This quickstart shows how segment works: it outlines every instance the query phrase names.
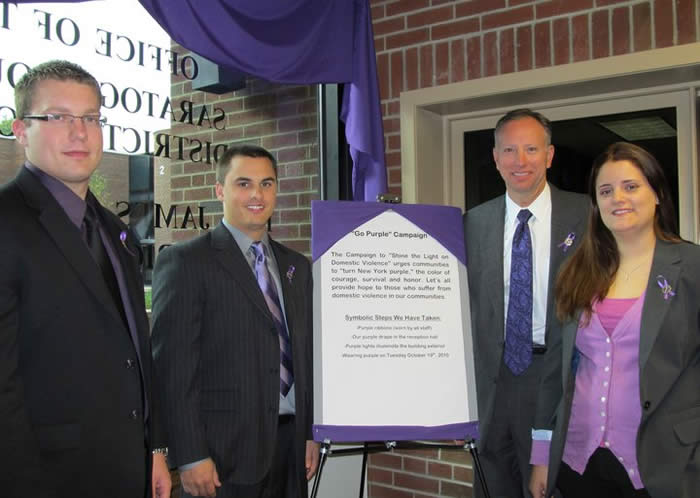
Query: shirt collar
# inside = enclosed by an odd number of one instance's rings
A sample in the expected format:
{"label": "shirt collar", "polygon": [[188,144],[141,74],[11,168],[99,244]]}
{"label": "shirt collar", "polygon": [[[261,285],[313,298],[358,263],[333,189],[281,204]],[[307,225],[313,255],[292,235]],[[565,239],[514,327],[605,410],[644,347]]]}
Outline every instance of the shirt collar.
{"label": "shirt collar", "polygon": [[23,165],[37,177],[40,182],[51,194],[57,202],[67,214],[72,223],[81,228],[86,209],[86,202],[60,181],[54,177],[48,174],[33,164],[28,161]]}
{"label": "shirt collar", "polygon": [[[228,229],[242,252],[246,255],[250,249],[251,244],[255,241],[240,230],[235,227],[222,218],[223,225]],[[269,237],[266,231],[261,239],[266,255],[272,254],[269,245]]]}
{"label": "shirt collar", "polygon": [[520,206],[512,200],[508,194],[505,195],[506,207],[505,226],[510,226],[517,223],[517,214],[523,209],[528,209],[532,213],[532,217],[535,221],[545,219],[547,215],[551,210],[551,190],[548,183],[546,183],[544,188],[538,196],[530,205],[523,207]]}

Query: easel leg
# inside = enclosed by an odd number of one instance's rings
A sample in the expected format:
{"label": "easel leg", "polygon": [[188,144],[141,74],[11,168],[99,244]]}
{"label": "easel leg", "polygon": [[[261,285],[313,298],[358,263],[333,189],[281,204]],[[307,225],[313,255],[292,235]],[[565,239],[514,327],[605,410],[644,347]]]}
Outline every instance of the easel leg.
{"label": "easel leg", "polygon": [[368,455],[368,443],[365,441],[363,449],[363,456],[361,470],[361,476],[359,494],[359,498],[363,498],[364,496],[365,477]]}
{"label": "easel leg", "polygon": [[469,450],[471,454],[474,466],[475,471],[480,483],[484,493],[485,498],[490,498],[490,493],[489,493],[484,474],[483,469],[481,465],[477,447],[474,438],[465,443],[464,448]]}
{"label": "easel leg", "polygon": [[330,440],[326,439],[321,445],[320,452],[320,459],[318,471],[316,475],[312,489],[311,498],[316,498],[318,491],[323,469],[328,455],[330,452]]}

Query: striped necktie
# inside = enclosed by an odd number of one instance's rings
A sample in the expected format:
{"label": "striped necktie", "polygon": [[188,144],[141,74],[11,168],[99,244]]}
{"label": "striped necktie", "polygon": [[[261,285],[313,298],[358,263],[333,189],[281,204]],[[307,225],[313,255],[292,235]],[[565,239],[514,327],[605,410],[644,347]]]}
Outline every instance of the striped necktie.
{"label": "striped necktie", "polygon": [[262,242],[258,241],[251,244],[251,248],[255,257],[254,270],[257,281],[261,289],[268,307],[271,313],[278,332],[280,351],[280,392],[283,396],[287,396],[294,379],[292,360],[292,351],[289,337],[275,284],[269,271],[266,262],[266,258],[264,248]]}

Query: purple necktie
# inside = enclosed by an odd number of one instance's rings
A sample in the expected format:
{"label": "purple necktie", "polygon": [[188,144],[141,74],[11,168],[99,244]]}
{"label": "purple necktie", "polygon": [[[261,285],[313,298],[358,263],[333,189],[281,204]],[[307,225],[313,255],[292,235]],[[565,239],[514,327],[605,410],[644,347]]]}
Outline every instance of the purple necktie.
{"label": "purple necktie", "polygon": [[517,216],[519,222],[514,235],[512,247],[509,300],[506,324],[506,336],[504,358],[506,364],[515,375],[519,375],[527,369],[532,359],[532,322],[533,300],[532,253],[532,246],[528,221],[532,214],[528,209],[522,209]]}
{"label": "purple necktie", "polygon": [[264,249],[262,242],[258,241],[251,244],[251,248],[255,256],[255,260],[254,269],[258,283],[261,289],[268,307],[271,313],[278,332],[280,351],[280,392],[284,397],[288,394],[294,379],[292,360],[292,352],[289,337],[275,284],[267,267]]}

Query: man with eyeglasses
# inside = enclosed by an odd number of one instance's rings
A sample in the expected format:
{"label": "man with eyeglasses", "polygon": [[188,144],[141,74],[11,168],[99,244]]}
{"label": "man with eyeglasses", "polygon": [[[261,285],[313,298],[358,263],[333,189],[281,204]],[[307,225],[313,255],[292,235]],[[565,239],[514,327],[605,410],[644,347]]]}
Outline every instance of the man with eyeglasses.
{"label": "man with eyeglasses", "polygon": [[50,61],[30,69],[14,87],[17,117],[11,126],[19,144],[25,148],[26,161],[14,179],[0,188],[0,414],[0,494],[6,498],[42,497],[94,497],[134,498],[170,496],[170,479],[165,459],[165,447],[156,418],[156,400],[151,395],[151,356],[142,282],[139,271],[137,240],[116,216],[101,206],[88,187],[90,177],[100,162],[103,148],[100,86],[94,77],[77,65],[64,61]]}

